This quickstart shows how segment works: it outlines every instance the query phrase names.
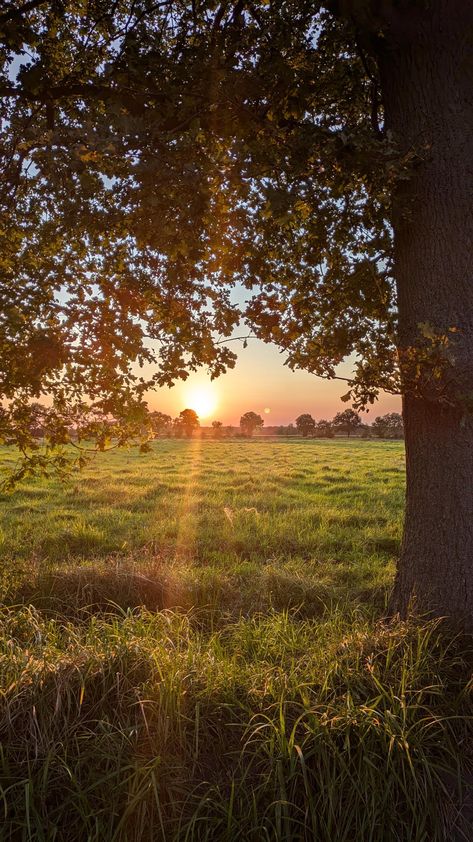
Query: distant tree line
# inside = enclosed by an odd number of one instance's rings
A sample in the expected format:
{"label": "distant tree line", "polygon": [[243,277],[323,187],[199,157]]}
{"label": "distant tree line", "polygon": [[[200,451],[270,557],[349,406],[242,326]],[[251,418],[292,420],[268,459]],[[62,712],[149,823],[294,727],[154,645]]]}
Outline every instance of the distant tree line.
{"label": "distant tree line", "polygon": [[340,434],[348,436],[355,435],[359,437],[368,438],[374,437],[392,439],[402,439],[404,435],[402,416],[398,413],[393,412],[385,415],[376,417],[371,425],[364,424],[359,414],[351,408],[336,414],[332,420],[322,420],[316,421],[308,412],[301,415],[295,420],[295,428],[291,425],[285,429],[289,435],[298,434],[304,437],[332,438]]}
{"label": "distant tree line", "polygon": [[[341,435],[365,438],[402,439],[404,435],[402,416],[395,412],[376,417],[370,425],[363,423],[360,415],[351,408],[337,413],[332,420],[325,419],[315,420],[310,413],[303,413],[296,418],[293,424],[267,427],[263,433],[264,421],[261,415],[253,411],[246,412],[241,416],[239,427],[225,426],[218,420],[214,420],[210,427],[201,427],[199,418],[195,410],[186,408],[175,418],[159,411],[149,411],[145,407],[141,423],[143,436],[147,429],[149,438],[191,438],[199,432],[200,436],[218,439],[233,437],[250,438],[256,433],[290,437],[301,436],[305,438],[333,438]],[[36,402],[30,406],[31,412],[28,420],[31,435],[38,439],[48,435],[49,417],[50,409]],[[64,430],[64,442],[74,437],[74,429],[72,425],[69,430]]]}
{"label": "distant tree line", "polygon": [[[294,436],[301,436],[305,438],[333,438],[337,435],[356,436],[366,438],[374,437],[392,439],[402,439],[404,435],[402,416],[395,412],[376,417],[371,425],[364,424],[359,414],[352,409],[348,409],[336,414],[332,420],[323,419],[316,421],[310,413],[303,413],[291,424],[267,428],[268,434],[272,434],[289,437]],[[251,437],[255,431],[262,431],[264,421],[262,417],[254,412],[247,412],[240,418],[240,436]]]}

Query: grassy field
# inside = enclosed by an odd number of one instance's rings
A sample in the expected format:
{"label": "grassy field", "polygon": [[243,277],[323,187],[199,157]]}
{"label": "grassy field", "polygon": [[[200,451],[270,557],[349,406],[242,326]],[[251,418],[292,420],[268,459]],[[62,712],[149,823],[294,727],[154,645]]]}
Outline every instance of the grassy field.
{"label": "grassy field", "polygon": [[[167,840],[370,842],[472,839],[464,804],[472,744],[471,652],[466,641],[452,640],[439,623],[416,620],[388,623],[382,620],[399,547],[404,493],[403,443],[349,441],[195,441],[158,441],[149,455],[118,451],[100,455],[68,483],[35,480],[2,500],[1,528],[0,757],[0,839],[108,842]],[[4,465],[15,457],[5,449]]]}

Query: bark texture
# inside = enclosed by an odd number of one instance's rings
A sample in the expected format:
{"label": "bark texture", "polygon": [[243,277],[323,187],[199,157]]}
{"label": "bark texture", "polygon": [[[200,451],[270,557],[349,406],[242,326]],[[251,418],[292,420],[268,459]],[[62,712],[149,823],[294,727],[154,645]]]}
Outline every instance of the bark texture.
{"label": "bark texture", "polygon": [[400,349],[409,348],[419,343],[419,324],[428,323],[442,332],[456,326],[454,366],[445,385],[451,405],[442,405],[434,394],[417,397],[407,393],[403,398],[407,468],[407,498],[403,543],[391,608],[405,615],[412,599],[419,610],[448,616],[462,628],[473,631],[473,417],[464,397],[473,393],[473,3],[466,0],[431,0],[427,3],[425,2],[382,3],[388,22],[377,47],[387,130],[391,131],[403,150],[416,150],[419,159],[410,178],[397,188],[393,206],[396,281],[398,288]]}

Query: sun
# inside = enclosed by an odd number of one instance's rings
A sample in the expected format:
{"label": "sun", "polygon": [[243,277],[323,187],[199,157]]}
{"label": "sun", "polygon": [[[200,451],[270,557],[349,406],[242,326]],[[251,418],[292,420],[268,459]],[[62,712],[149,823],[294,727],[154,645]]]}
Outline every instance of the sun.
{"label": "sun", "polygon": [[218,404],[217,394],[214,388],[209,385],[204,385],[202,386],[196,386],[188,392],[186,400],[188,407],[194,409],[200,418],[208,418],[215,410]]}

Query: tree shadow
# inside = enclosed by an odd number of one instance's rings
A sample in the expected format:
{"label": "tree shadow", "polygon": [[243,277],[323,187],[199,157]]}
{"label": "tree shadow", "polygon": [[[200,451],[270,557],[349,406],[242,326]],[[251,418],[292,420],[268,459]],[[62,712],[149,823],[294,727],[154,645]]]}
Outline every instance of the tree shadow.
{"label": "tree shadow", "polygon": [[324,566],[323,575],[304,575],[270,565],[256,566],[250,565],[247,571],[233,574],[217,567],[182,567],[156,562],[140,565],[112,560],[92,564],[38,571],[35,576],[20,584],[8,594],[5,603],[10,606],[26,605],[34,608],[44,616],[80,624],[89,622],[92,616],[124,616],[127,612],[144,608],[151,612],[167,610],[191,613],[193,623],[204,629],[210,624],[212,628],[234,622],[241,617],[277,612],[290,612],[302,619],[319,618],[334,604],[374,603],[378,609],[383,602],[384,588],[370,582],[368,573],[360,571],[355,576],[353,570],[333,562]]}
{"label": "tree shadow", "polygon": [[83,565],[72,568],[58,569],[40,572],[33,580],[23,583],[9,595],[8,601],[9,605],[20,604],[32,605],[43,613],[64,617],[66,619],[78,619],[88,617],[92,614],[111,613],[122,614],[128,610],[144,607],[151,611],[156,611],[178,605],[180,596],[176,587],[176,582],[159,569],[138,571],[131,566],[127,567],[112,564]]}

